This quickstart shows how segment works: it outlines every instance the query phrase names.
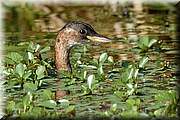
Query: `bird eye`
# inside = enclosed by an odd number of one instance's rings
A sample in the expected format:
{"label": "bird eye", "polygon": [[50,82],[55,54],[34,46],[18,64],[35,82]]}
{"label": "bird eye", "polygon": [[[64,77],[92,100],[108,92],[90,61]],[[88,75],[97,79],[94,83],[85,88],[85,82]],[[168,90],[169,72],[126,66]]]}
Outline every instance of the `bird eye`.
{"label": "bird eye", "polygon": [[82,34],[86,34],[87,32],[87,30],[83,29],[81,29],[80,32]]}

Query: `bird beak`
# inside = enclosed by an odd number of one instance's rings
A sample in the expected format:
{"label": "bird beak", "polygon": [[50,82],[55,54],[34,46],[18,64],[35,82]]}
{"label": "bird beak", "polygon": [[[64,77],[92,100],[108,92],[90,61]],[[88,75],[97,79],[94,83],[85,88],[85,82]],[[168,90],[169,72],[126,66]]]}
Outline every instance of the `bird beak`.
{"label": "bird beak", "polygon": [[87,37],[88,39],[92,41],[99,42],[111,42],[112,40],[99,34],[94,34],[96,35],[88,36]]}

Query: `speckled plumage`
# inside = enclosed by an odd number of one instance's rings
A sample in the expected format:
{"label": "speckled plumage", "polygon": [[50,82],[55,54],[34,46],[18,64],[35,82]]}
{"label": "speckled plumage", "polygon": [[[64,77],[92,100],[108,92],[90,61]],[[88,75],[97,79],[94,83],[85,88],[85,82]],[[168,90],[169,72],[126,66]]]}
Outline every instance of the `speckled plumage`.
{"label": "speckled plumage", "polygon": [[74,45],[83,43],[87,41],[88,40],[87,36],[92,36],[92,37],[96,36],[98,38],[103,38],[102,41],[103,43],[103,40],[108,40],[108,38],[101,35],[95,32],[91,25],[88,24],[83,22],[76,21],[72,21],[72,22],[67,23],[59,32],[56,39],[55,46],[55,61],[56,67],[58,71],[61,70],[66,70],[71,71],[71,67],[69,59],[69,54],[71,49]]}

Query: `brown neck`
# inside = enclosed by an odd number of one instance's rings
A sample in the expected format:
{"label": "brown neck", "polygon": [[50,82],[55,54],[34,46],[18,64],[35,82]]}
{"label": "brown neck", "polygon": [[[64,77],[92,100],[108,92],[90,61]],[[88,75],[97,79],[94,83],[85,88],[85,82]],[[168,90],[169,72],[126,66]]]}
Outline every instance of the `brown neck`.
{"label": "brown neck", "polygon": [[70,52],[70,48],[68,48],[66,43],[65,41],[61,41],[59,38],[61,37],[57,38],[55,45],[55,61],[56,67],[58,71],[62,70],[71,71],[71,67],[69,57]]}

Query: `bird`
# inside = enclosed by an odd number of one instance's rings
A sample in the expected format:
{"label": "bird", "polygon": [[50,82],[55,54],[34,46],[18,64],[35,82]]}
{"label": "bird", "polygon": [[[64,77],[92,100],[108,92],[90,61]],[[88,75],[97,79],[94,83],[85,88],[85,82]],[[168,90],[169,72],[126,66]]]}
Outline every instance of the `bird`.
{"label": "bird", "polygon": [[[70,54],[71,50],[74,46],[87,43],[91,41],[98,42],[109,42],[113,41],[111,39],[100,34],[96,32],[90,24],[80,21],[71,21],[67,23],[59,30],[55,42],[55,64],[57,72],[62,71],[60,70],[72,72],[72,68],[70,62]],[[58,90],[56,92],[56,98],[60,98],[66,94],[64,91]]]}
{"label": "bird", "polygon": [[71,72],[72,70],[69,57],[71,49],[76,45],[86,43],[90,40],[92,41],[99,42],[111,42],[111,38],[110,40],[109,38],[97,33],[92,27],[92,26],[87,23],[79,21],[70,21],[72,22],[68,22],[58,33],[57,38],[56,36],[55,47],[55,62],[56,68],[58,71],[63,70],[69,71]]}

